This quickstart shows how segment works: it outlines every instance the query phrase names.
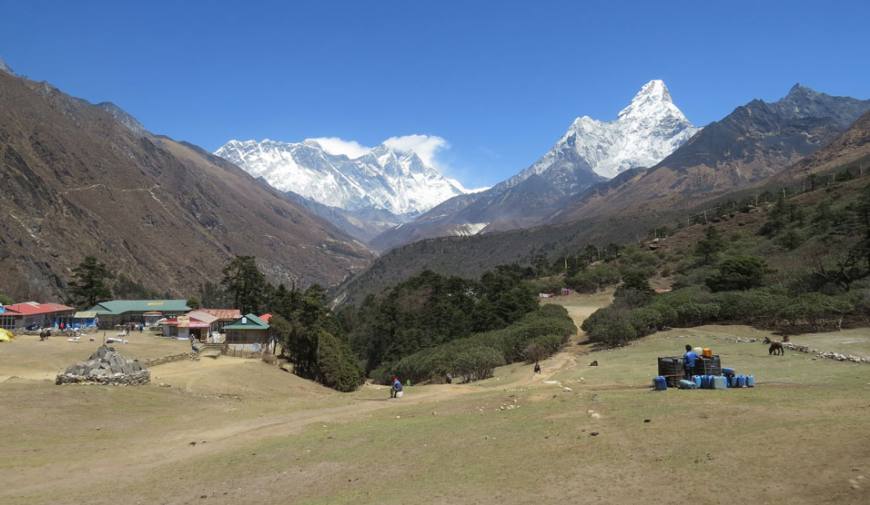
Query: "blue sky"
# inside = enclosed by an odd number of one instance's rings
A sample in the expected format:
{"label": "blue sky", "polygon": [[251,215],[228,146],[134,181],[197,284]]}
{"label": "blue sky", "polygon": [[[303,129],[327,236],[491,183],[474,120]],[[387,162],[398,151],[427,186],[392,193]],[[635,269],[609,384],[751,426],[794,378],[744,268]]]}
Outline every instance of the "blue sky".
{"label": "blue sky", "polygon": [[866,22],[870,17],[870,2],[714,2],[388,1],[307,2],[25,1],[0,0],[0,55],[18,73],[50,82],[67,92],[93,101],[113,101],[141,120],[148,129],[214,149],[230,138],[296,140],[313,137],[340,137],[371,146],[393,136],[416,134],[439,136],[450,145],[436,153],[440,166],[469,186],[493,184],[528,166],[557,140],[577,115],[611,120],[648,79],[664,78],[677,104],[695,124],[704,125],[754,98],[776,100],[796,81],[831,94],[870,98],[870,45]]}

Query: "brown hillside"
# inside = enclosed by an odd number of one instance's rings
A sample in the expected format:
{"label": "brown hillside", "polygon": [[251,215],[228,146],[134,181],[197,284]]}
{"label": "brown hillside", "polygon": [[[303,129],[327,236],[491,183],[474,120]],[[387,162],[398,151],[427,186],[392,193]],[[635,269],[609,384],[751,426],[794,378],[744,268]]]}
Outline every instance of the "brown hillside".
{"label": "brown hillside", "polygon": [[223,264],[234,254],[255,255],[272,281],[333,284],[366,265],[372,258],[370,251],[343,233],[262,185],[235,166],[193,146],[147,133],[134,119],[110,104],[94,105],[69,96],[45,83],[32,82],[0,71],[0,176],[4,182],[0,210],[0,290],[18,299],[59,299],[70,277],[70,270],[86,255],[94,255],[108,263],[111,269],[162,293],[193,294],[201,281],[218,280]]}
{"label": "brown hillside", "polygon": [[812,174],[822,174],[846,167],[855,169],[864,174],[870,167],[870,112],[863,115],[845,132],[825,147],[798,162],[774,177],[772,181],[784,183],[801,180]]}

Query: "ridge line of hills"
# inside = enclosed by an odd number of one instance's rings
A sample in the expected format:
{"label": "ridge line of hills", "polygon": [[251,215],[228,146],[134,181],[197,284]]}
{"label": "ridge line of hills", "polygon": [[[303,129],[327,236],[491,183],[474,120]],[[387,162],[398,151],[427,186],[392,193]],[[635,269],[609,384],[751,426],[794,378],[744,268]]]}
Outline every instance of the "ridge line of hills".
{"label": "ridge line of hills", "polygon": [[[701,129],[694,127],[674,104],[663,82],[649,81],[612,123],[580,116],[547,154],[520,174],[488,190],[457,195],[412,220],[397,223],[389,209],[346,209],[326,205],[294,192],[275,189],[264,177],[256,178],[229,161],[189,143],[154,134],[116,105],[106,102],[95,105],[63,93],[46,83],[27,80],[4,70],[0,72],[0,174],[9,185],[0,207],[8,219],[0,222],[0,277],[5,293],[18,298],[62,298],[73,267],[88,254],[108,263],[110,269],[153,291],[176,295],[196,293],[204,282],[218,282],[223,265],[234,255],[254,255],[273,284],[333,286],[338,301],[353,301],[425,269],[471,277],[502,263],[528,262],[536,256],[552,256],[587,245],[640,240],[648,230],[684,218],[687,214],[776,186],[794,186],[854,163],[862,174],[866,160],[869,100],[829,96],[797,84],[778,102],[754,100]],[[429,170],[413,152],[405,165],[384,163],[397,173]],[[629,153],[619,149],[622,141],[643,138],[648,143]],[[364,242],[389,252],[376,259]],[[445,222],[453,228],[440,237]],[[435,224],[421,233],[420,224]]]}
{"label": "ridge line of hills", "polygon": [[68,95],[46,83],[32,81],[0,71],[0,171],[5,187],[0,209],[7,219],[0,221],[0,282],[6,295],[21,299],[63,299],[72,268],[88,255],[96,256],[114,271],[155,292],[175,295],[196,293],[203,282],[218,282],[225,262],[234,255],[255,255],[266,275],[276,283],[307,285],[313,283],[332,285],[366,266],[373,257],[368,248],[275,190],[259,183],[238,167],[191,144],[150,133],[130,115],[111,103],[94,104]]}
{"label": "ridge line of hills", "polygon": [[[825,146],[781,169],[772,176],[758,180],[747,186],[694,201],[687,201],[678,207],[666,207],[639,213],[596,214],[571,221],[466,237],[434,237],[398,247],[380,256],[370,267],[351,278],[334,290],[336,303],[359,304],[367,295],[377,293],[387,286],[425,270],[465,277],[473,277],[500,264],[515,262],[528,265],[537,257],[553,258],[581,250],[589,244],[602,246],[611,243],[638,242],[647,237],[648,231],[661,227],[682,226],[694,216],[704,215],[705,211],[726,206],[733,207],[741,200],[750,200],[763,192],[776,192],[789,187],[798,192],[816,180],[820,184],[837,176],[839,172],[848,171],[851,178],[870,175],[870,109],[845,130],[829,141]],[[589,189],[588,194],[611,191],[638,177],[643,169],[626,171],[610,181]]]}

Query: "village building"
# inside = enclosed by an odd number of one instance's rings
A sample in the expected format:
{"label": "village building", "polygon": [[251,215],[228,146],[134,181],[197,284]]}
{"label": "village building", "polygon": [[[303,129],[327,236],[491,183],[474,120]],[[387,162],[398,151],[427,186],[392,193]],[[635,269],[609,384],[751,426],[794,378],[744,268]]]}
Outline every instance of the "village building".
{"label": "village building", "polygon": [[249,351],[256,352],[264,350],[269,342],[270,334],[270,325],[254,314],[247,314],[232,324],[224,327],[225,338],[224,342],[227,347],[240,351]]}
{"label": "village building", "polygon": [[129,323],[142,324],[149,327],[156,326],[159,320],[165,318],[172,318],[185,314],[191,310],[185,299],[172,299],[168,300],[116,300],[101,302],[89,309],[90,313],[95,311],[99,328],[108,328]]}
{"label": "village building", "polygon": [[[231,324],[240,319],[242,315],[239,309],[230,309],[222,308],[218,309],[210,308],[201,308],[191,312],[193,312],[209,314],[217,319],[211,324],[210,331],[213,333],[222,333],[225,326]],[[195,314],[194,317],[198,317]]]}
{"label": "village building", "polygon": [[211,325],[215,320],[214,316],[206,314],[201,314],[197,316],[193,316],[194,312],[172,318],[164,318],[158,321],[162,329],[162,336],[181,339],[188,339],[192,336],[197,340],[205,342],[209,338]]}
{"label": "village building", "polygon": [[188,339],[192,334],[198,341],[212,343],[221,342],[220,336],[225,326],[229,325],[242,318],[239,309],[198,309],[189,312],[185,315],[172,318],[164,318],[158,321],[162,329],[163,336],[184,339]]}
{"label": "village building", "polygon": [[31,301],[4,306],[3,311],[0,315],[0,328],[11,330],[35,329],[51,327],[58,327],[62,324],[66,327],[72,322],[72,318],[75,312],[74,308],[64,305],[52,303],[40,303]]}

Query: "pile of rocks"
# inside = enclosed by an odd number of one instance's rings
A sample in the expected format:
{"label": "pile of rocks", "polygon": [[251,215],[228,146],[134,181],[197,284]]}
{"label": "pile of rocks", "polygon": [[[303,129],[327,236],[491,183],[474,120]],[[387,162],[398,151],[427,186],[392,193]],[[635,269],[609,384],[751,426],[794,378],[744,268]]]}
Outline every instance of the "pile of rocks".
{"label": "pile of rocks", "polygon": [[103,345],[86,361],[78,363],[69,367],[63,372],[57,375],[56,384],[88,383],[93,384],[118,385],[141,385],[150,383],[150,372],[142,367],[138,360],[125,358],[112,347]]}
{"label": "pile of rocks", "polygon": [[789,342],[783,342],[782,344],[784,348],[799,352],[813,354],[818,358],[831,359],[838,361],[847,361],[857,363],[861,363],[870,364],[870,357],[864,357],[844,354],[835,352],[830,352],[820,351],[809,346],[799,345]]}

